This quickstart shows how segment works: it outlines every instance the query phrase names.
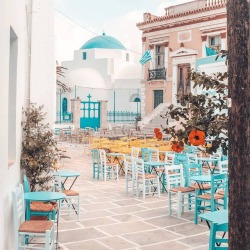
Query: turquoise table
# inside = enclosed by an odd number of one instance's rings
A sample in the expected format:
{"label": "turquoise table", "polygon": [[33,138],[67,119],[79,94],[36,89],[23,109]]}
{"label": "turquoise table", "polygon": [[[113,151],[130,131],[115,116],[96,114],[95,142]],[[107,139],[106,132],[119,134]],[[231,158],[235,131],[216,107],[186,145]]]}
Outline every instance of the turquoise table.
{"label": "turquoise table", "polygon": [[30,220],[30,202],[33,201],[42,201],[46,202],[51,201],[56,201],[61,200],[65,198],[65,194],[58,192],[51,192],[44,191],[40,192],[28,192],[24,194],[24,199],[26,202],[27,220]]}
{"label": "turquoise table", "polygon": [[[199,215],[200,218],[206,221],[207,224],[210,229],[209,249],[210,250],[211,250],[215,249],[215,245],[219,246],[222,243],[228,243],[228,239],[223,238],[228,230],[228,210],[220,210],[218,211],[206,213]],[[216,232],[219,231],[224,231],[222,238],[216,238]]]}
{"label": "turquoise table", "polygon": [[69,170],[60,170],[54,173],[54,175],[60,174],[59,175],[64,178],[65,178],[63,182],[62,183],[62,187],[65,191],[65,184],[69,177],[70,178],[74,178],[74,179],[70,186],[68,190],[70,190],[73,186],[76,180],[80,175],[80,172]]}
{"label": "turquoise table", "polygon": [[[159,177],[159,179],[162,185],[162,190],[164,193],[164,189],[167,193],[167,189],[166,189],[164,181],[163,182],[162,178],[163,177],[158,174],[159,172],[158,170],[157,172],[157,167],[168,165],[170,163],[164,162],[154,162],[148,161],[150,162],[144,162],[144,166],[146,166],[151,167],[151,171],[150,171],[151,173],[153,169],[155,172]],[[164,170],[163,173],[165,172]]]}

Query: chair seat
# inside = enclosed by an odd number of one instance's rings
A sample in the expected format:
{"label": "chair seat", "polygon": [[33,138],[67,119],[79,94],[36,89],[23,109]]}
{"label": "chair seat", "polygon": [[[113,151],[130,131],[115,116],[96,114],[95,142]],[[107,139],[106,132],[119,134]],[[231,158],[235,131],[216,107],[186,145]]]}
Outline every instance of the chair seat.
{"label": "chair seat", "polygon": [[41,220],[32,220],[30,221],[26,221],[21,224],[19,228],[19,232],[37,233],[45,233],[47,229],[48,230],[51,230],[52,226],[53,226],[53,222],[49,221]]}
{"label": "chair seat", "polygon": [[165,170],[165,168],[163,167],[158,167],[160,168],[156,168],[155,171],[158,172],[164,172]]}
{"label": "chair seat", "polygon": [[222,190],[220,191],[218,191],[217,194],[222,195],[224,196],[225,192]]}
{"label": "chair seat", "polygon": [[77,196],[80,194],[76,191],[72,190],[63,190],[62,192],[67,196]]}
{"label": "chair seat", "polygon": [[[151,174],[145,174],[145,179],[151,179],[156,178],[157,175]],[[138,174],[139,178],[142,178],[143,176],[144,175]]]}
{"label": "chair seat", "polygon": [[49,203],[39,202],[32,202],[30,205],[30,210],[33,211],[45,212],[49,212],[53,210],[54,210],[54,206],[53,205]]}
{"label": "chair seat", "polygon": [[190,187],[177,187],[175,188],[171,188],[170,191],[173,192],[179,192],[183,193],[195,191],[196,190]]}
{"label": "chair seat", "polygon": [[[211,200],[211,194],[205,194],[197,196],[197,198],[199,198],[207,200]],[[224,195],[216,194],[214,194],[214,199],[216,200],[225,198],[224,197]]]}
{"label": "chair seat", "polygon": [[207,190],[212,188],[211,187],[209,184],[201,184],[200,186],[196,183],[189,186],[194,189],[200,189],[201,186],[203,190]]}

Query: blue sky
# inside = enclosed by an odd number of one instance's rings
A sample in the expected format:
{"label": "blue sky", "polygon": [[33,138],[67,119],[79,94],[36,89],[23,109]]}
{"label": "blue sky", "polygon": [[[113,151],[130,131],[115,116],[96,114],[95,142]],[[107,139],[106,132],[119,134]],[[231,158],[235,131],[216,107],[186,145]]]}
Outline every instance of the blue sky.
{"label": "blue sky", "polygon": [[[136,26],[136,23],[143,21],[143,13],[148,12],[158,15],[164,15],[164,8],[169,6],[191,1],[192,0],[55,0],[55,15],[57,20],[55,22],[55,35],[57,43],[57,56],[59,61],[67,59],[72,59],[73,55],[73,51],[77,49],[89,39],[96,35],[100,35],[104,30],[107,35],[113,36],[122,42],[127,48],[141,53],[141,33]],[[60,12],[67,16],[66,19]],[[81,24],[76,26],[75,22]],[[64,50],[66,45],[67,51]]]}

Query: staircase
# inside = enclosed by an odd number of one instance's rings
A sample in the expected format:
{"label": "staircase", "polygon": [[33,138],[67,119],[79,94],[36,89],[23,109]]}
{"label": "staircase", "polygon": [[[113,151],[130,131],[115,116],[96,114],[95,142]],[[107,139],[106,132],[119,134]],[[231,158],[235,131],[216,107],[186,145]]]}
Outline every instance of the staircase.
{"label": "staircase", "polygon": [[[162,118],[161,115],[163,115],[164,116],[168,110],[168,107],[171,105],[168,103],[162,103],[156,107],[153,112],[145,116],[139,124],[141,131],[142,131],[147,134],[151,134],[154,133],[154,128],[160,128],[162,131],[161,126],[162,125],[164,129],[167,125],[166,124],[167,120],[166,118]],[[169,126],[170,125],[176,120],[170,119],[168,121]]]}

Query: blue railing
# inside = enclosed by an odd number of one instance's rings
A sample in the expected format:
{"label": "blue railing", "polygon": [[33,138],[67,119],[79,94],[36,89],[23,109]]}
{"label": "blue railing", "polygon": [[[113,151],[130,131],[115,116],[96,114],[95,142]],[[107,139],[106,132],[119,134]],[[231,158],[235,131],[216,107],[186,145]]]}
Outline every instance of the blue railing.
{"label": "blue railing", "polygon": [[63,113],[57,112],[56,123],[71,123],[73,120],[73,113],[71,112],[65,112]]}
{"label": "blue railing", "polygon": [[107,114],[107,122],[118,123],[136,123],[136,118],[139,117],[140,117],[140,113],[133,112],[121,111],[115,111],[117,112],[112,111],[108,111]]}

